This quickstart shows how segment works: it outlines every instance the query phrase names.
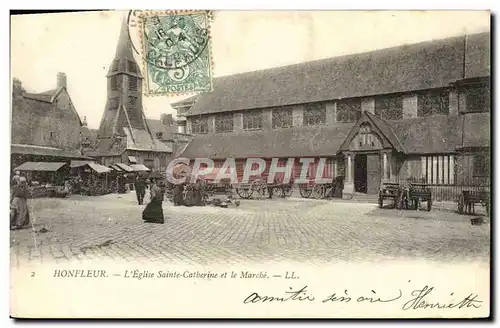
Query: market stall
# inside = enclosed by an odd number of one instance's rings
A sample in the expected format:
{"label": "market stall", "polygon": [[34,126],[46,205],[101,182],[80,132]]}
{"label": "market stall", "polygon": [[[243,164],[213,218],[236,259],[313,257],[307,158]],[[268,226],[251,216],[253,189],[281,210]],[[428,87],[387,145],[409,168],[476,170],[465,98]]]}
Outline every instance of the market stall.
{"label": "market stall", "polygon": [[63,162],[25,162],[13,170],[15,171],[19,171],[26,176],[32,197],[34,198],[39,197],[66,197],[69,192],[67,185],[65,188],[65,181],[69,178],[70,172],[70,164]]}

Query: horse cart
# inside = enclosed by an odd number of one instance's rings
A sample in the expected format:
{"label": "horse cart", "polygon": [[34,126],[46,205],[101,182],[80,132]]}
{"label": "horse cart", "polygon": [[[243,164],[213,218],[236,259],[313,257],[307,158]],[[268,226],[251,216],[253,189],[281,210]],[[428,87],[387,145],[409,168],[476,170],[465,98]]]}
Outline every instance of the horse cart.
{"label": "horse cart", "polygon": [[273,183],[268,183],[266,179],[261,178],[257,178],[252,181],[248,183],[241,183],[235,186],[235,190],[239,197],[246,199],[255,198],[259,199],[263,198],[268,197],[272,195],[283,198],[292,196],[293,190],[293,183],[283,183],[277,180]]}
{"label": "horse cart", "polygon": [[344,184],[343,183],[343,176],[338,176],[340,177],[333,178],[331,182],[327,183],[317,184],[309,182],[310,183],[299,185],[299,190],[302,197],[308,198],[312,195],[314,199],[321,199],[333,197],[338,198],[342,198],[342,193]]}
{"label": "horse cart", "polygon": [[461,195],[459,196],[458,205],[458,212],[461,214],[475,214],[475,204],[479,204],[484,206],[486,210],[487,215],[491,214],[490,213],[490,191],[481,191],[463,190]]}
{"label": "horse cart", "polygon": [[396,208],[401,208],[403,193],[403,191],[399,183],[383,183],[378,196],[378,204],[381,209],[384,205],[384,200],[390,199]]}
{"label": "horse cart", "polygon": [[432,194],[430,188],[426,184],[418,183],[410,183],[408,188],[407,195],[407,202],[405,202],[407,208],[410,209],[415,209],[415,210],[419,208],[422,202],[426,202],[427,207],[427,211],[431,212],[432,206]]}

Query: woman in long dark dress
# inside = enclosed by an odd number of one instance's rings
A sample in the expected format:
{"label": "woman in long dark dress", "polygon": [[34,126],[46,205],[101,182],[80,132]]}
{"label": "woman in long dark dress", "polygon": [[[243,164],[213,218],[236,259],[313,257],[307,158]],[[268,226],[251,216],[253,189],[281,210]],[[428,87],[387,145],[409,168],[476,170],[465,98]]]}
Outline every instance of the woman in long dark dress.
{"label": "woman in long dark dress", "polygon": [[11,225],[11,230],[18,229],[22,228],[30,223],[30,219],[27,201],[29,197],[29,192],[27,184],[25,177],[20,177],[18,185],[13,186],[12,190],[11,199],[11,203],[10,207],[11,211],[10,217]]}
{"label": "woman in long dark dress", "polygon": [[142,217],[145,222],[154,223],[159,223],[163,224],[164,220],[162,207],[163,195],[163,191],[158,185],[156,180],[152,178],[150,189],[150,203],[147,205],[142,214]]}

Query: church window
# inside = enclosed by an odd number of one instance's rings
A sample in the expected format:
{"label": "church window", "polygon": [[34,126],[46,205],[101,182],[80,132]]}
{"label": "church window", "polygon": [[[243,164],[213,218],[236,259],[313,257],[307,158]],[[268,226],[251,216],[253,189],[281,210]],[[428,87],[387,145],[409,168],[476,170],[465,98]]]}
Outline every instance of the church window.
{"label": "church window", "polygon": [[131,109],[134,108],[136,108],[137,104],[137,102],[138,98],[133,96],[129,96],[128,99],[127,107]]}
{"label": "church window", "polygon": [[337,122],[349,123],[356,122],[360,118],[361,114],[361,101],[358,99],[347,99],[345,100],[341,100],[337,102],[337,112],[336,114],[337,118]]}
{"label": "church window", "polygon": [[204,116],[206,117],[203,117],[193,118],[191,124],[192,129],[192,133],[196,133],[201,134],[208,133],[208,117]]}
{"label": "church window", "polygon": [[383,119],[392,120],[399,120],[403,118],[403,100],[402,96],[382,96],[384,97],[379,97],[375,99],[375,115]]}
{"label": "church window", "polygon": [[128,76],[129,88],[129,90],[136,91],[138,90],[138,78],[134,76]]}
{"label": "church window", "polygon": [[222,114],[216,115],[215,122],[215,132],[219,133],[228,132],[232,132],[234,123],[233,119],[233,115],[234,114],[231,113],[227,114]]}
{"label": "church window", "polygon": [[255,130],[262,129],[262,111],[260,110],[254,110],[247,112],[243,113],[243,129],[246,130]]}
{"label": "church window", "polygon": [[272,128],[283,128],[292,127],[293,123],[293,113],[292,108],[276,108],[272,110]]}
{"label": "church window", "polygon": [[486,112],[490,111],[491,103],[490,89],[489,86],[476,86],[468,88],[465,92],[466,98],[466,112]]}
{"label": "church window", "polygon": [[445,90],[446,91],[437,90],[439,91],[431,91],[419,94],[418,97],[418,109],[417,116],[422,117],[429,116],[437,114],[442,114],[447,115],[449,112],[449,92]]}
{"label": "church window", "polygon": [[326,107],[324,103],[320,104],[316,103],[312,103],[310,104],[306,104],[304,109],[303,112],[303,125],[309,126],[316,125],[325,124],[326,122]]}

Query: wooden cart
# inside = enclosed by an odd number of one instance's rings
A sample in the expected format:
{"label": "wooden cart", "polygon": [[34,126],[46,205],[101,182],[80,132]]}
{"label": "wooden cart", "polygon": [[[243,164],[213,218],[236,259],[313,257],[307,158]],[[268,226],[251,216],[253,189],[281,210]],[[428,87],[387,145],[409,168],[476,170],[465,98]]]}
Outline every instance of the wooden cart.
{"label": "wooden cart", "polygon": [[460,196],[458,202],[458,212],[461,214],[475,214],[475,204],[479,204],[484,205],[488,216],[490,212],[490,195],[489,191],[478,191],[464,190]]}
{"label": "wooden cart", "polygon": [[403,195],[401,186],[397,183],[383,183],[381,188],[379,192],[378,201],[379,208],[382,208],[384,204],[384,200],[389,199],[393,200],[394,207],[399,208],[397,209],[401,208],[401,203],[402,195]]}
{"label": "wooden cart", "polygon": [[418,183],[410,183],[408,190],[408,208],[417,210],[422,202],[427,202],[427,210],[431,212],[432,206],[432,194],[430,188],[426,184]]}
{"label": "wooden cart", "polygon": [[239,184],[235,186],[236,193],[242,198],[247,199],[252,198],[260,199],[265,198],[269,196],[269,191],[271,190],[274,196],[283,198],[292,196],[293,190],[293,184],[291,183],[286,184],[278,183],[274,183],[270,184],[265,180],[261,178],[257,178],[251,182],[243,184]]}

